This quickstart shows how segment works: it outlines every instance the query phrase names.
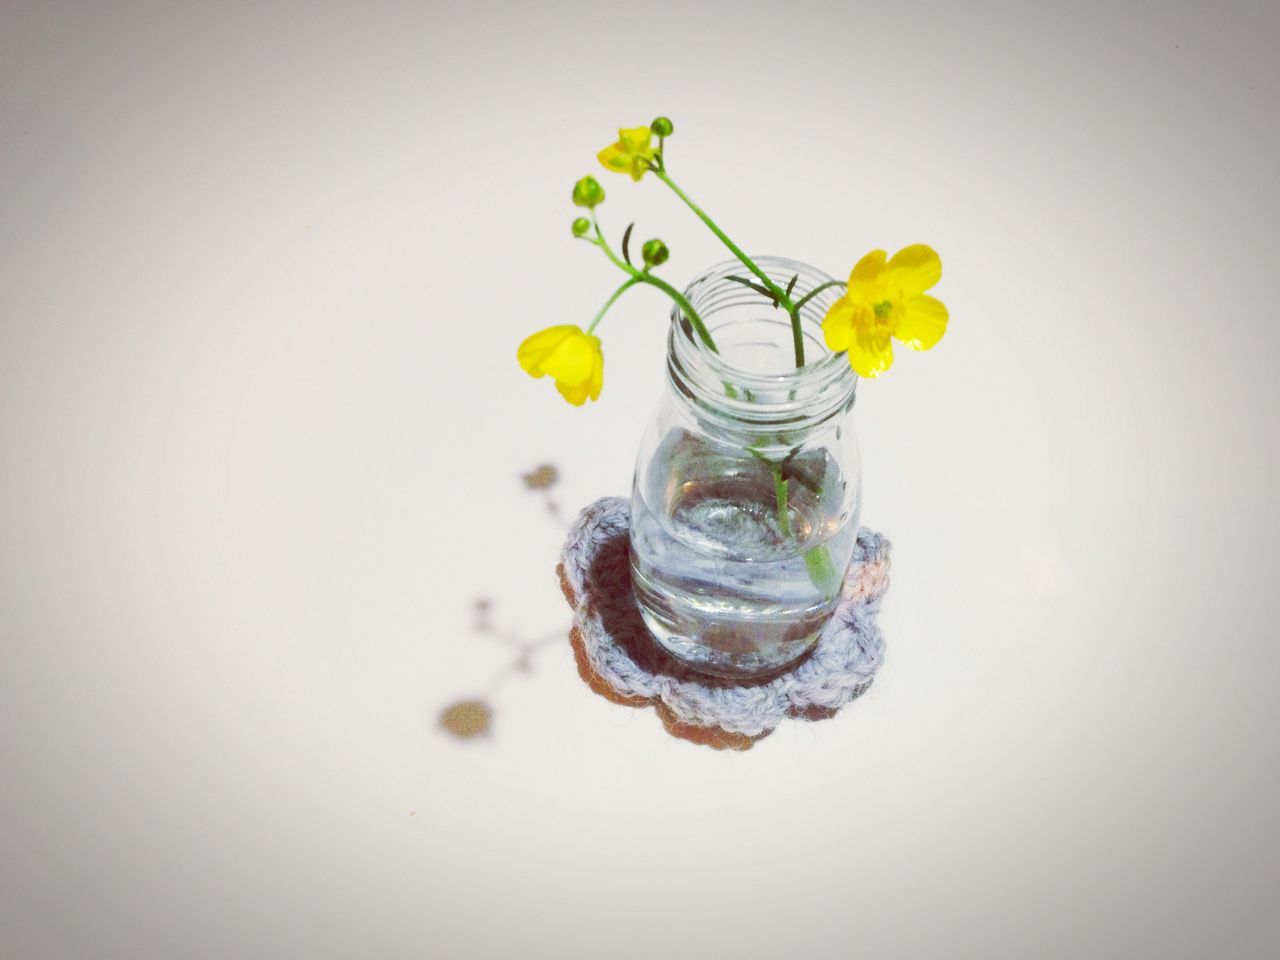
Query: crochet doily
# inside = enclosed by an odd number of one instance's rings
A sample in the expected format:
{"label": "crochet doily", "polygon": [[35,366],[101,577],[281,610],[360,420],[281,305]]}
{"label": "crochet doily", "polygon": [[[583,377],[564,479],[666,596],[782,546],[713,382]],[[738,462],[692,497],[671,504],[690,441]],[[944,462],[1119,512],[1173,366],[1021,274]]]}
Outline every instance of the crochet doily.
{"label": "crochet doily", "polygon": [[632,594],[629,560],[629,502],[612,496],[594,502],[582,511],[568,535],[558,569],[562,590],[575,614],[570,636],[581,678],[596,692],[615,702],[635,706],[653,705],[671,734],[718,748],[747,749],[789,717],[814,720],[827,718],[867,690],[883,658],[884,640],[875,618],[888,585],[890,541],[864,527],[859,530],[853,560],[844,583],[840,604],[810,653],[797,663],[762,681],[724,680],[697,673],[668,654],[647,630]]}

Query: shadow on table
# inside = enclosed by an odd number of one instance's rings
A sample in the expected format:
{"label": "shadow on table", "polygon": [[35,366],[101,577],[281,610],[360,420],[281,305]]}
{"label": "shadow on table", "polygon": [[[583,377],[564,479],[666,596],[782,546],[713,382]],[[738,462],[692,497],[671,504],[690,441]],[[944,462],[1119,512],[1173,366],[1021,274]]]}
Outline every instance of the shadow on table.
{"label": "shadow on table", "polygon": [[[610,657],[623,659],[622,672],[644,678],[665,677],[684,682],[693,682],[705,688],[739,691],[768,684],[782,674],[795,670],[804,659],[777,672],[748,682],[706,676],[677,661],[658,644],[649,631],[632,596],[628,542],[625,536],[614,536],[597,546],[585,582],[595,614],[611,641]],[[753,735],[729,731],[717,726],[698,725],[681,719],[660,697],[628,694],[606,679],[593,663],[582,631],[575,624],[569,636],[579,676],[591,691],[613,703],[634,707],[653,706],[668,735],[718,750],[748,750],[773,731],[769,730]],[[838,710],[814,707],[790,713],[793,718],[813,721],[830,719]],[[557,571],[562,592],[570,606],[577,611],[579,600],[562,564]]]}

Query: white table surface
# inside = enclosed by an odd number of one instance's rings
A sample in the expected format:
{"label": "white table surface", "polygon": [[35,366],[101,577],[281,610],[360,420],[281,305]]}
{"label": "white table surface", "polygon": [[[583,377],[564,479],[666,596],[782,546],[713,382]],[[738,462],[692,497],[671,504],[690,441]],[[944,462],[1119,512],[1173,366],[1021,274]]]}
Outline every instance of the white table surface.
{"label": "white table surface", "polygon": [[[1276,592],[1280,110],[1280,16],[1272,4],[801,4],[5,4],[0,19],[0,955],[13,958],[1272,957],[1280,950]],[[566,644],[540,649],[529,672],[500,676],[512,653],[472,630],[474,599],[491,597],[495,624],[531,640],[568,624],[552,571],[562,533],[518,474],[553,461],[564,511],[627,488],[640,431],[661,388],[666,304],[650,289],[628,296],[601,327],[608,363],[601,402],[574,410],[515,366],[515,344],[535,328],[587,321],[618,278],[601,256],[569,239],[569,190],[614,130],[671,115],[670,170],[750,250],[789,255],[842,276],[866,250],[927,241],[942,253],[951,327],[943,343],[862,387],[855,417],[865,460],[865,520],[895,542],[886,663],[871,693],[829,722],[787,725],[746,753],[719,753],[665,736],[655,714],[605,703],[580,684]],[[601,173],[606,229],[664,236],[674,253],[663,273],[680,284],[724,252],[663,187]],[[436,726],[441,708],[475,695],[494,708],[491,736],[464,744]]]}

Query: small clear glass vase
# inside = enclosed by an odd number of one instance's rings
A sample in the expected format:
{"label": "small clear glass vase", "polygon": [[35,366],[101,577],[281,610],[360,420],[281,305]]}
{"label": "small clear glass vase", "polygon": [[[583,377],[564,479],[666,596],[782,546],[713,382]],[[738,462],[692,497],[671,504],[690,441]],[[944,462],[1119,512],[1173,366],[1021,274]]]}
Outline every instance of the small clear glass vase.
{"label": "small clear glass vase", "polygon": [[[705,673],[732,678],[761,677],[789,665],[810,650],[835,609],[857,535],[861,497],[861,465],[851,418],[857,379],[845,355],[833,355],[825,346],[820,323],[841,289],[830,286],[801,309],[805,365],[796,369],[792,322],[785,310],[729,276],[753,279],[740,262],[730,261],[711,268],[691,282],[685,294],[717,344],[715,353],[703,344],[679,310],[673,309],[668,344],[668,386],[641,442],[633,484],[630,539],[633,588],[644,620],[659,643],[680,660]],[[832,279],[813,267],[781,258],[759,257],[754,262],[782,289],[796,276],[793,301]]]}

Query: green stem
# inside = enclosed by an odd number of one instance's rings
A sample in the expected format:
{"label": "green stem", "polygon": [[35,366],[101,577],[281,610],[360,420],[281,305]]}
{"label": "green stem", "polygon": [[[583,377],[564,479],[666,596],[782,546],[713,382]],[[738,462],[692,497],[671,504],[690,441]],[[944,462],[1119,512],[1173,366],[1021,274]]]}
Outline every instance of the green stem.
{"label": "green stem", "polygon": [[788,481],[782,475],[780,467],[773,465],[772,470],[779,524],[784,536],[791,537],[791,530],[789,520],[788,497]]}
{"label": "green stem", "polygon": [[[805,552],[805,564],[812,583],[818,588],[826,599],[833,599],[838,593],[841,581],[834,567],[826,544],[822,544]],[[772,461],[752,446],[747,446],[746,451],[770,468],[773,478],[777,513],[780,529],[786,537],[792,537],[792,532],[789,520],[789,478],[783,478],[783,464]]]}
{"label": "green stem", "polygon": [[842,576],[835,568],[826,543],[805,552],[805,564],[811,580],[827,600],[833,600],[839,593],[842,583]]}
{"label": "green stem", "polygon": [[795,305],[795,310],[798,312],[814,297],[829,288],[836,286],[845,286],[845,281],[832,280],[822,284],[805,294]]}
{"label": "green stem", "polygon": [[718,352],[715,342],[696,311],[686,298],[669,284],[645,270],[638,270],[618,257],[608,245],[592,211],[592,220],[596,235],[593,241],[617,267],[627,273],[630,279],[623,289],[633,283],[646,283],[663,291],[676,303],[695,329],[703,343],[713,352]]}
{"label": "green stem", "polygon": [[596,219],[594,210],[592,210],[592,224],[596,235],[593,241],[619,269],[633,276],[638,273],[636,269],[619,258],[612,250],[605,239]]}
{"label": "green stem", "polygon": [[765,286],[770,292],[787,310],[791,320],[796,368],[804,366],[804,344],[798,309],[784,290],[780,287],[744,253],[706,213],[669,177],[663,166],[650,166],[651,171],[674,192],[725,245]]}
{"label": "green stem", "polygon": [[666,293],[679,307],[688,318],[694,327],[703,343],[713,352],[719,352],[709,332],[688,300],[672,286],[649,272],[641,272],[639,276],[639,280],[655,287]]}
{"label": "green stem", "polygon": [[663,168],[652,168],[655,175],[672,189],[675,194],[689,207],[726,246],[770,291],[790,311],[792,307],[792,302],[783,290],[756,265],[724,232],[669,176]]}
{"label": "green stem", "polygon": [[804,345],[799,315],[799,309],[793,306],[789,311],[791,322],[795,363],[797,370],[805,365]]}
{"label": "green stem", "polygon": [[586,330],[586,334],[591,334],[596,327],[614,303],[626,290],[640,282],[639,278],[633,276],[627,279],[609,298],[602,307]]}

